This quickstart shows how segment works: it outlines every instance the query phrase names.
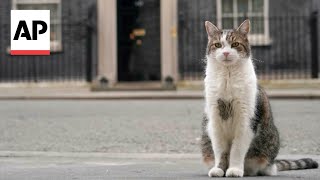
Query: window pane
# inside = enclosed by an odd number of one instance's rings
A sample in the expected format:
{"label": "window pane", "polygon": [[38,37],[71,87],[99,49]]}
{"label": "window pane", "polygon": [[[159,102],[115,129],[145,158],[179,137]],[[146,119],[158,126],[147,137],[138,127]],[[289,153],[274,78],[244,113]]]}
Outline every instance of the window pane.
{"label": "window pane", "polygon": [[58,4],[18,4],[17,7],[17,9],[22,10],[50,10],[50,21],[57,21],[58,19]]}
{"label": "window pane", "polygon": [[60,40],[61,39],[59,31],[60,31],[61,27],[61,25],[59,24],[51,24],[50,27],[50,40],[52,41],[56,40]]}
{"label": "window pane", "polygon": [[264,21],[263,17],[253,17],[251,23],[252,30],[251,28],[252,35],[253,34],[263,34],[264,32]]}
{"label": "window pane", "polygon": [[246,15],[248,11],[248,0],[238,0],[238,5],[237,3],[238,9],[238,13],[244,13],[242,14]]}
{"label": "window pane", "polygon": [[233,13],[233,0],[221,0],[222,4],[222,13]]}
{"label": "window pane", "polygon": [[233,25],[233,18],[222,18],[222,23],[223,29],[233,29],[234,28]]}
{"label": "window pane", "polygon": [[51,41],[55,40],[59,40],[61,39],[60,34],[61,29],[60,20],[58,13],[58,4],[17,4],[17,9],[20,10],[50,10],[50,31],[50,39]]}
{"label": "window pane", "polygon": [[252,11],[255,12],[263,12],[263,4],[264,6],[263,0],[252,0]]}

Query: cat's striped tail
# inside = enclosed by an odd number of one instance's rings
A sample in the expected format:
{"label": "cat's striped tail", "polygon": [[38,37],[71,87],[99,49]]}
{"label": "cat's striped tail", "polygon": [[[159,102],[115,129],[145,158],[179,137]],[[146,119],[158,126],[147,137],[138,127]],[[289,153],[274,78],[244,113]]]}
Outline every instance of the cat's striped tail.
{"label": "cat's striped tail", "polygon": [[278,171],[296,170],[305,169],[309,169],[318,168],[318,163],[312,159],[308,158],[302,158],[304,159],[294,160],[275,160],[275,164],[276,164]]}

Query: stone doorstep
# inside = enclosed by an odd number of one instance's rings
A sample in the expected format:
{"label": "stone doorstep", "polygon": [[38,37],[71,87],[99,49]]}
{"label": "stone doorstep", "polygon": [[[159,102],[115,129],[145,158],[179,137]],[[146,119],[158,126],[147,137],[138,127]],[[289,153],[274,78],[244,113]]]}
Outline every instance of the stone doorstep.
{"label": "stone doorstep", "polygon": [[91,86],[91,91],[135,91],[155,91],[172,90],[176,90],[176,86],[167,84],[164,83],[164,84],[159,81],[152,81],[148,82],[123,82],[117,83],[112,86],[111,86],[107,84],[104,85],[104,84],[93,82]]}

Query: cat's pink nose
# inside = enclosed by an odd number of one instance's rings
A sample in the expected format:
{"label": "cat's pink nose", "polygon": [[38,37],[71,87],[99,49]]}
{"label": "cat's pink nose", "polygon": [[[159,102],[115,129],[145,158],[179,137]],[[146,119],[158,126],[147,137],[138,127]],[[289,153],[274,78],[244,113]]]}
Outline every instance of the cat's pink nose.
{"label": "cat's pink nose", "polygon": [[223,52],[224,56],[226,57],[231,53],[228,52]]}

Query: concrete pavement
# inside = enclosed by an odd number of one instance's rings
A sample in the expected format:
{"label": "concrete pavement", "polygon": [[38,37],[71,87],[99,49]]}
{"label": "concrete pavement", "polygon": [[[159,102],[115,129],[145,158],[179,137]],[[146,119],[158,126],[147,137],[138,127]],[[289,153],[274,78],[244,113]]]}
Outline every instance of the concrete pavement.
{"label": "concrete pavement", "polygon": [[[140,153],[199,153],[199,146],[200,130],[204,101],[200,100],[116,100],[101,101],[87,100],[83,101],[61,100],[49,101],[45,100],[39,101],[34,100],[22,101],[1,100],[0,105],[0,151],[42,151],[75,152]],[[271,102],[276,123],[280,131],[282,145],[281,154],[320,154],[320,140],[319,136],[320,118],[320,100],[272,100]]]}
{"label": "concrete pavement", "polygon": [[[198,143],[200,135],[200,126],[203,109],[203,100],[199,99],[189,100],[111,100],[106,101],[84,100],[44,100],[40,101],[34,100],[0,100],[0,180],[41,179],[168,179],[210,179],[206,176],[207,170],[200,160]],[[285,100],[273,99],[271,103],[276,123],[280,131],[281,137],[281,157],[293,159],[304,157],[310,157],[320,161],[320,141],[319,134],[320,100]],[[281,172],[275,179],[320,179],[320,169],[299,171]],[[271,177],[263,177],[260,179],[268,179]]]}
{"label": "concrete pavement", "polygon": [[[35,156],[19,157],[0,157],[0,179],[7,180],[65,180],[74,179],[78,180],[125,179],[134,179],[138,180],[149,179],[210,179],[207,175],[208,170],[199,160],[201,155],[197,154],[173,154],[169,155],[157,154],[117,154],[99,154],[81,153],[76,153],[75,157],[69,153],[65,157],[63,153],[58,153],[54,155],[60,154],[61,156],[40,156],[35,154]],[[241,179],[320,179],[320,169],[312,169],[310,170],[289,171],[281,172],[277,176],[269,177],[246,177]],[[283,156],[279,158],[297,159],[303,157],[310,157],[316,159],[319,163],[320,156],[292,155],[290,156]],[[228,178],[219,178],[223,180]]]}

